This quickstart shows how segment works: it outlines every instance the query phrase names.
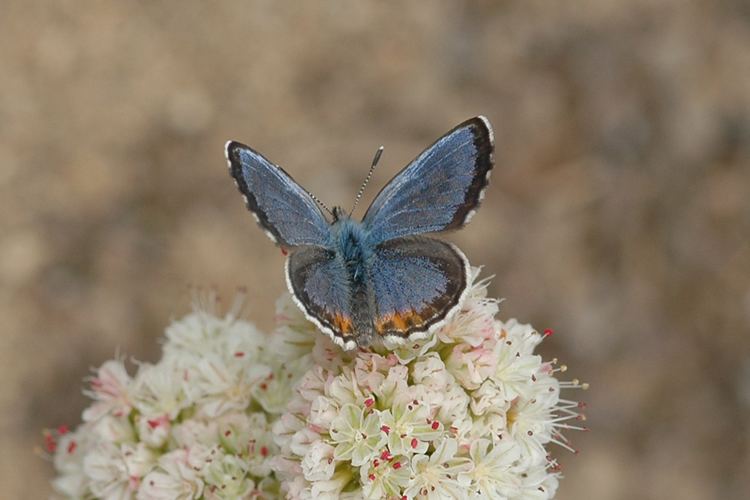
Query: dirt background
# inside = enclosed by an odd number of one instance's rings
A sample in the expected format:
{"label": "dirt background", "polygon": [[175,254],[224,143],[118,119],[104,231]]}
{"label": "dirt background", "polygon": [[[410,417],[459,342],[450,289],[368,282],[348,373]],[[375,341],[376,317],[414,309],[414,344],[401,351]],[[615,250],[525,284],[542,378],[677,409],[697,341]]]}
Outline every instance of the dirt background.
{"label": "dirt background", "polygon": [[248,315],[265,328],[271,326],[273,302],[283,289],[282,256],[255,226],[226,172],[222,148],[229,137],[254,145],[327,203],[349,205],[378,144],[387,148],[363,205],[397,170],[445,131],[469,116],[485,113],[496,127],[497,165],[484,206],[468,228],[450,237],[494,278],[491,294],[507,298],[502,313],[557,332],[541,350],[569,364],[569,374],[591,382],[588,435],[573,435],[579,456],[556,450],[565,468],[559,499],[737,499],[750,496],[750,4],[740,0],[705,2],[637,0],[462,2],[37,2],[5,0],[0,7],[0,476],[4,498],[47,498],[52,467],[33,453],[43,427],[78,422],[85,403],[80,379],[115,352],[155,361],[162,327],[189,308],[188,284],[215,286],[228,298],[239,285],[249,288]]}

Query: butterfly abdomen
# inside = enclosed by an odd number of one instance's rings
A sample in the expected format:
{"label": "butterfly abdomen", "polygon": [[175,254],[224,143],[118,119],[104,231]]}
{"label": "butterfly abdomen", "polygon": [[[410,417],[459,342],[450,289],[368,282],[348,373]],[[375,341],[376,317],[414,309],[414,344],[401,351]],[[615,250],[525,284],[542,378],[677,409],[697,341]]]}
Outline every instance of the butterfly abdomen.
{"label": "butterfly abdomen", "polygon": [[352,309],[352,319],[355,332],[357,336],[357,343],[359,347],[366,347],[372,343],[373,329],[369,299],[367,288],[364,282],[354,283],[352,290],[352,297],[351,301]]}

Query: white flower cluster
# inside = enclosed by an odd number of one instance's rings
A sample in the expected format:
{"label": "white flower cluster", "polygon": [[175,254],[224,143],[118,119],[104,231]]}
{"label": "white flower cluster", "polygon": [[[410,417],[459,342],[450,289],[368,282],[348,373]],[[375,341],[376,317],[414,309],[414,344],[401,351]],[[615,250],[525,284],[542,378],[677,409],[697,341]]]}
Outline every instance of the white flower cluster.
{"label": "white flower cluster", "polygon": [[583,419],[577,402],[560,398],[560,389],[586,387],[576,381],[560,382],[554,376],[563,369],[533,353],[545,335],[515,321],[497,321],[498,303],[486,297],[486,282],[474,283],[462,309],[428,339],[404,345],[389,345],[345,353],[314,329],[286,295],[278,303],[276,331],[270,339],[232,312],[221,318],[208,308],[201,308],[167,328],[162,359],[156,365],[142,364],[131,378],[120,359],[105,362],[90,381],[92,404],[83,414],[83,423],[73,433],[64,427],[48,432],[47,440],[58,474],[52,485],[67,498],[137,499],[362,498],[431,499],[454,498],[545,499],[554,497],[560,473],[545,447],[552,442],[571,449],[562,429],[583,429],[571,421]]}
{"label": "white flower cluster", "polygon": [[83,413],[83,422],[73,433],[65,426],[46,433],[47,449],[54,454],[54,464],[58,474],[53,483],[54,489],[66,498],[136,499],[207,499],[274,498],[279,497],[279,485],[272,472],[271,459],[279,453],[270,429],[281,406],[265,393],[276,371],[268,359],[268,339],[251,324],[237,319],[233,312],[221,318],[205,308],[199,308],[168,328],[161,360],[155,364],[138,363],[135,375],[129,375],[122,359],[109,360],[97,369],[86,392],[94,401]]}
{"label": "white flower cluster", "polygon": [[546,336],[514,320],[502,322],[494,318],[498,311],[498,301],[486,298],[486,281],[474,284],[460,312],[455,315],[430,338],[405,345],[388,345],[346,354],[319,335],[312,352],[312,364],[296,386],[286,411],[273,427],[280,453],[273,462],[286,498],[356,498],[437,499],[452,498],[545,499],[554,497],[558,483],[557,465],[544,447],[552,442],[571,449],[561,429],[584,429],[570,421],[583,419],[577,402],[560,399],[561,388],[586,388],[585,384],[558,381],[554,374],[565,369],[534,354],[534,349]]}

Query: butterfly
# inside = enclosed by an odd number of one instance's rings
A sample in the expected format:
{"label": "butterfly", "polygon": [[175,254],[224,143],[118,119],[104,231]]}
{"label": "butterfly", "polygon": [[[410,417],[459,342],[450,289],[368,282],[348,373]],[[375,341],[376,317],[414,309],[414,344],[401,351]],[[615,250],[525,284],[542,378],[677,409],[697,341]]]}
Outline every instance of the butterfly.
{"label": "butterfly", "polygon": [[[285,266],[286,283],[295,303],[312,323],[345,350],[368,346],[376,340],[389,338],[397,344],[426,337],[446,322],[460,308],[467,292],[471,270],[467,258],[455,245],[424,235],[460,228],[469,222],[480,204],[492,170],[494,149],[492,128],[487,119],[481,116],[463,122],[436,141],[385,185],[368,208],[362,220],[358,222],[339,206],[330,211],[296,182],[282,169],[248,146],[230,140],[226,145],[226,156],[230,172],[249,209],[265,233],[288,254]],[[381,147],[357,197],[357,202],[380,156]],[[329,220],[321,206],[329,213]]]}

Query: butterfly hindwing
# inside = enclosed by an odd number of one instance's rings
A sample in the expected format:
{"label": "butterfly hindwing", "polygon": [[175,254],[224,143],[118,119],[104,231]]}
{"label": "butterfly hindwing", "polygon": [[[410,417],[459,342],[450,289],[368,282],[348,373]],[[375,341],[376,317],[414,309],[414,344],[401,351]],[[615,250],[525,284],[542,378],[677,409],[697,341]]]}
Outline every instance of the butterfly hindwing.
{"label": "butterfly hindwing", "polygon": [[363,223],[369,232],[371,241],[377,243],[404,236],[456,229],[467,223],[479,205],[493,165],[493,140],[492,131],[488,121],[480,116],[462,123],[435,142],[399,173],[382,189],[366,212]]}
{"label": "butterfly hindwing", "polygon": [[307,245],[325,247],[329,246],[330,230],[327,220],[311,196],[283,170],[249,147],[231,140],[226,146],[226,154],[231,174],[244,197],[248,208],[255,216],[257,221],[272,240],[283,247],[293,247]]}
{"label": "butterfly hindwing", "polygon": [[391,239],[378,245],[369,263],[369,282],[372,319],[375,333],[383,337],[390,336],[403,339],[419,338],[419,334],[436,327],[459,307],[468,284],[470,268],[466,258],[453,244],[422,236]]}
{"label": "butterfly hindwing", "polygon": [[351,290],[348,274],[343,260],[332,250],[316,247],[304,247],[296,250],[288,256],[286,267],[287,285],[296,303],[316,326],[331,337],[334,342],[346,349],[352,349],[356,346],[353,320]]}

